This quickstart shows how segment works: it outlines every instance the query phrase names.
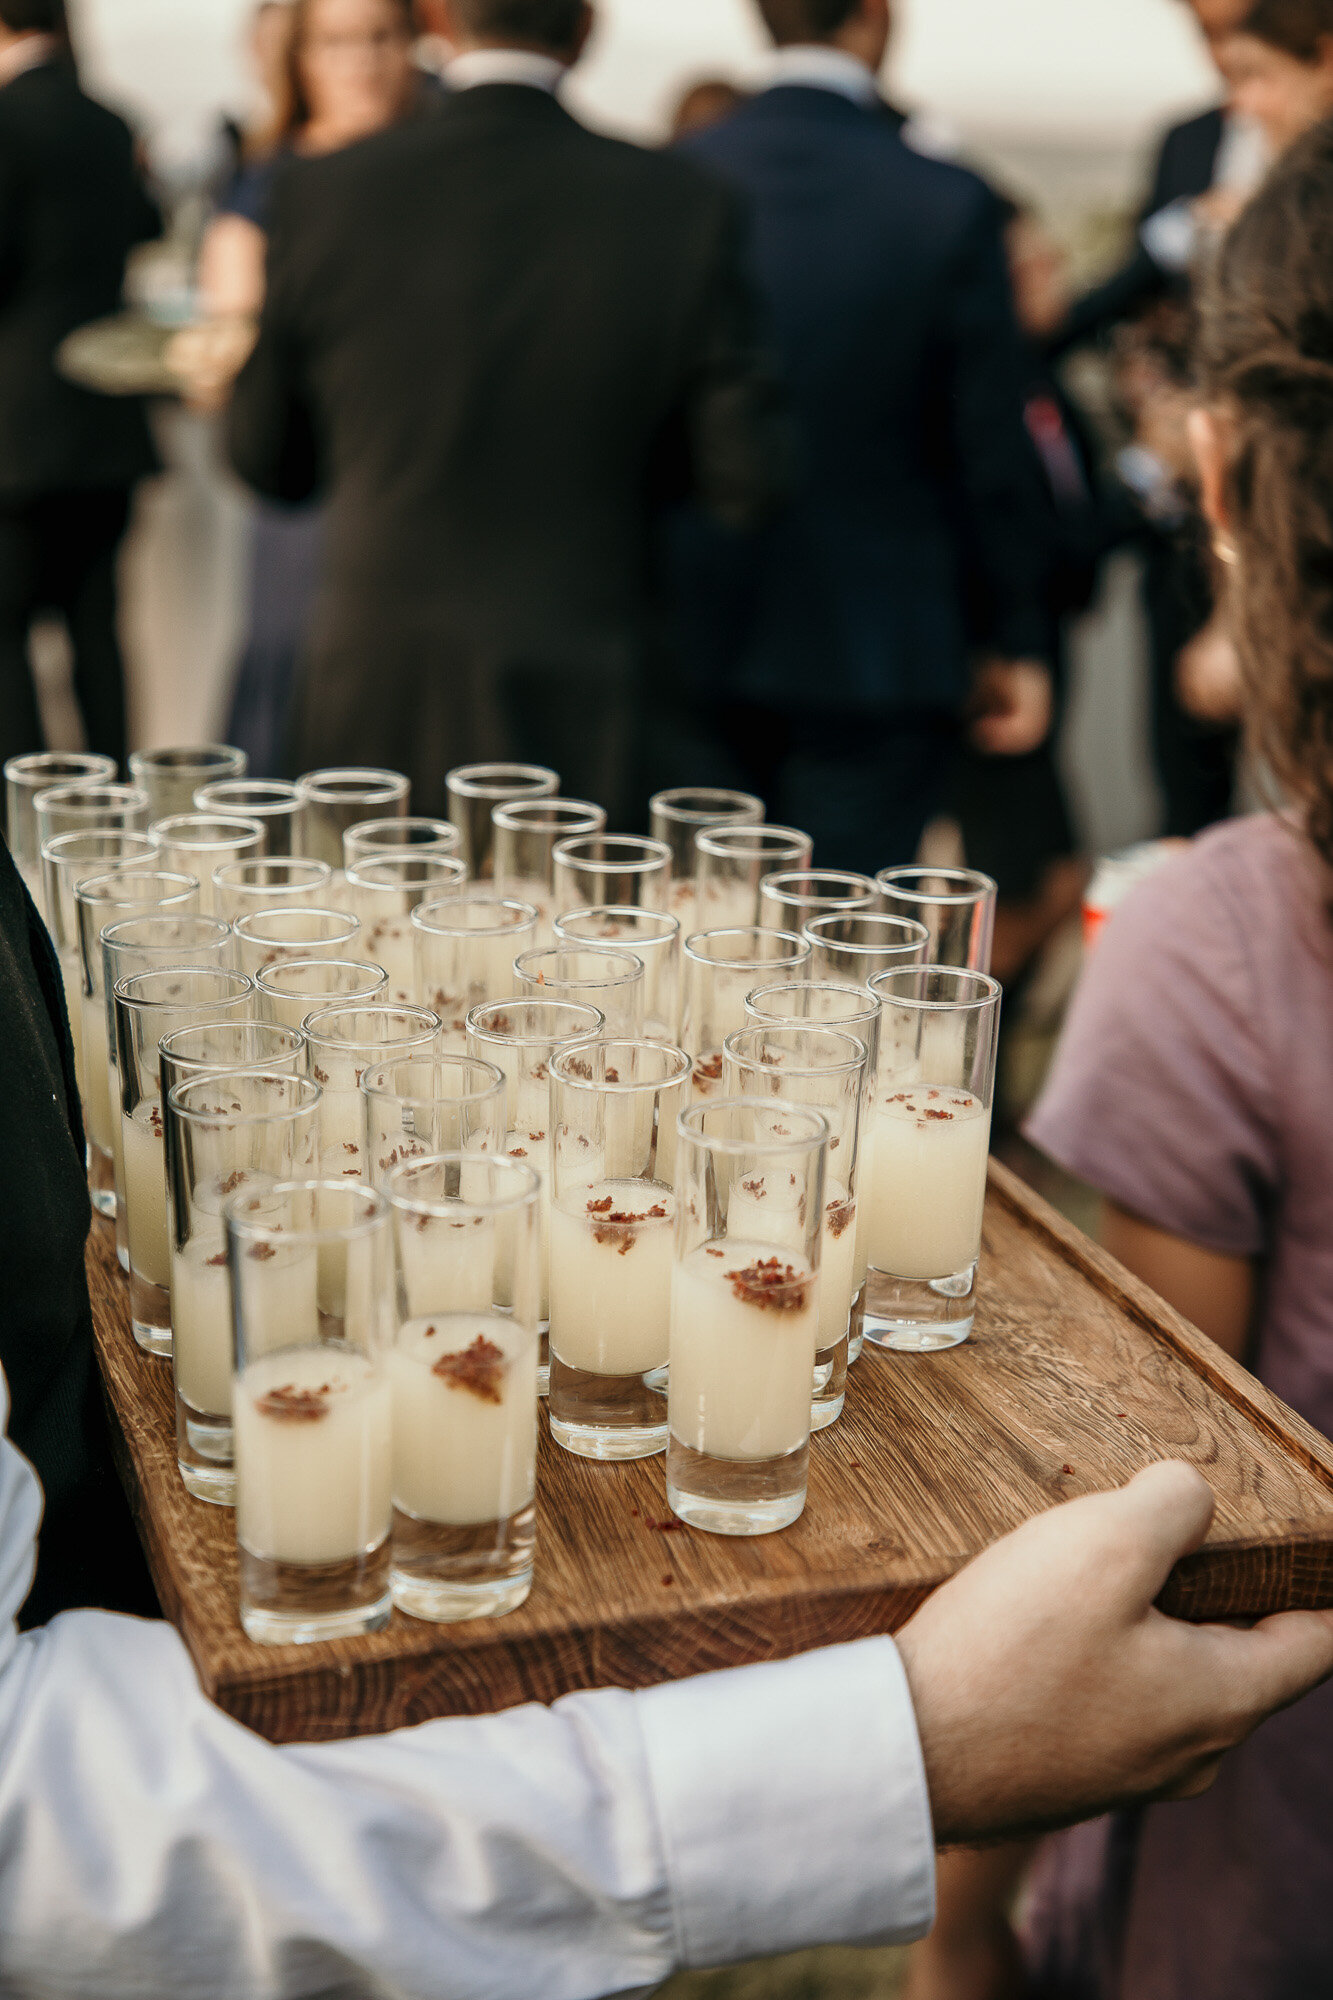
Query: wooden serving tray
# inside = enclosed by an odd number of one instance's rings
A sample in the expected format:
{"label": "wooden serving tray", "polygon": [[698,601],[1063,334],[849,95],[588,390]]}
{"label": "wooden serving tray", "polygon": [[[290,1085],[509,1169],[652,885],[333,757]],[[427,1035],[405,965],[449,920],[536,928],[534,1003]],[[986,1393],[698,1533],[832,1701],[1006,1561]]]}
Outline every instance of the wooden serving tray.
{"label": "wooden serving tray", "polygon": [[509,1617],[438,1628],[399,1615],[377,1636],[305,1647],[265,1648],[248,1642],[237,1623],[233,1515],[188,1497],[177,1473],[170,1368],[140,1353],[130,1335],[127,1295],[106,1227],[97,1225],[88,1253],[95,1328],[121,1468],[163,1607],[183,1635],[207,1692],[230,1714],[274,1741],[317,1740],[387,1729],[444,1714],[487,1712],[599,1685],[639,1686],[899,1628],[932,1590],[998,1537],[1059,1500],[1118,1485],[1153,1459],[1184,1457],[1205,1472],[1219,1501],[1208,1544],[1174,1572],[1163,1603],[1194,1620],[1333,1605],[1333,1447],[1001,1166],[992,1163],[977,1326],[971,1343],[937,1356],[891,1356],[869,1348],[852,1374],[844,1420],[813,1443],[808,1510],[791,1530],[751,1541],[714,1538],[671,1521],[660,1459],[613,1467],[577,1460],[541,1437],[537,1581],[527,1604]]}

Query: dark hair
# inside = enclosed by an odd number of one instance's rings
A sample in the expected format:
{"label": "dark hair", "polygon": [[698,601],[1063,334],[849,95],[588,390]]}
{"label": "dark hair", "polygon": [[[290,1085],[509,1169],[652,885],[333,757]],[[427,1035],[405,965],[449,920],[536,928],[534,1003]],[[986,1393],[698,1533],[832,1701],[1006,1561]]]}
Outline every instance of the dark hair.
{"label": "dark hair", "polygon": [[1245,678],[1249,727],[1260,755],[1291,797],[1305,809],[1309,834],[1323,859],[1333,866],[1333,125],[1331,120],[1296,142],[1240,217],[1222,247],[1204,302],[1199,355],[1203,391],[1228,414],[1235,429],[1227,496],[1238,560],[1229,574],[1236,638]]}
{"label": "dark hair", "polygon": [[0,23],[12,33],[39,32],[56,35],[67,42],[69,34],[65,0],[0,0]]}
{"label": "dark hair", "polygon": [[1319,59],[1322,41],[1333,35],[1333,0],[1258,0],[1239,24],[1237,32],[1250,36],[1291,56],[1301,63],[1312,64]]}
{"label": "dark hair", "polygon": [[779,46],[826,40],[838,32],[857,10],[858,0],[758,0],[758,7],[771,38]]}
{"label": "dark hair", "polygon": [[[306,94],[302,61],[309,33],[310,17],[318,0],[291,0],[286,9],[289,17],[289,29],[278,98],[273,118],[264,136],[263,146],[270,148],[281,144],[303,129],[310,121],[312,113]],[[414,37],[416,30],[415,0],[389,0],[401,17],[405,34]],[[0,0],[1,9],[8,1]]]}
{"label": "dark hair", "polygon": [[469,34],[482,38],[538,45],[560,55],[572,51],[577,42],[583,17],[583,0],[454,0],[454,12],[459,22]]}

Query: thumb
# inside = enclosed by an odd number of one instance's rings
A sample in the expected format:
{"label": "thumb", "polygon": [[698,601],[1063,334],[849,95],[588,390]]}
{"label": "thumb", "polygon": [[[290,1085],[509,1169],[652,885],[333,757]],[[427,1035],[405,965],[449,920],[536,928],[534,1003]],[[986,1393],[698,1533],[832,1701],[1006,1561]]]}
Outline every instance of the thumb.
{"label": "thumb", "polygon": [[1264,1620],[1247,1632],[1229,1628],[1210,1628],[1216,1640],[1241,1711],[1249,1716],[1251,1723],[1280,1708],[1287,1706],[1333,1675],[1333,1611],[1281,1613]]}
{"label": "thumb", "polygon": [[1167,1461],[1148,1466],[1116,1494],[1107,1496],[1108,1510],[1124,1538],[1124,1550],[1149,1601],[1158,1595],[1176,1562],[1202,1546],[1215,1513],[1215,1501],[1211,1488],[1200,1473],[1183,1462]]}

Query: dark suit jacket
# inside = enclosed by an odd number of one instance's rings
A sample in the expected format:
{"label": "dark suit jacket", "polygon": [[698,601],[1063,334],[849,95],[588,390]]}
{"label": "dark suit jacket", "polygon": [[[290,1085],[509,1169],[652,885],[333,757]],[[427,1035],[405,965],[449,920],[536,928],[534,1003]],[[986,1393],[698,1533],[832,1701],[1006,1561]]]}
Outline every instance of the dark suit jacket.
{"label": "dark suit jacket", "polygon": [[132,136],[123,121],[82,93],[70,63],[53,59],[0,87],[0,501],[22,500],[62,490],[126,487],[155,466],[142,406],[137,401],[99,396],[62,380],[52,360],[58,344],[77,326],[115,312],[120,306],[126,256],[132,247],[159,234],[160,218],[145,192],[134,162]]}
{"label": "dark suit jacket", "polygon": [[513,713],[539,685],[562,683],[585,706],[633,681],[646,645],[649,525],[658,505],[691,492],[737,523],[768,506],[782,472],[776,395],[757,354],[733,200],[693,166],[589,133],[543,92],[499,83],[455,95],[429,116],[335,156],[295,165],[274,193],[268,297],[257,349],[237,385],[229,427],[233,463],[265,495],[294,502],[328,490],[328,576],[299,707],[297,761],[388,761],[409,772],[422,810],[450,762],[478,754],[514,754]]}
{"label": "dark suit jacket", "polygon": [[687,529],[678,536],[676,573],[685,653],[704,679],[745,700],[890,713],[955,710],[964,694],[969,651],[975,644],[1017,656],[1040,651],[1045,628],[1040,607],[1046,513],[1021,414],[1023,365],[994,197],[971,172],[918,155],[901,142],[894,118],[823,89],[783,85],[752,100],[723,125],[690,140],[687,150],[745,191],[753,211],[755,268],[794,404],[803,463],[798,499],[754,544]]}

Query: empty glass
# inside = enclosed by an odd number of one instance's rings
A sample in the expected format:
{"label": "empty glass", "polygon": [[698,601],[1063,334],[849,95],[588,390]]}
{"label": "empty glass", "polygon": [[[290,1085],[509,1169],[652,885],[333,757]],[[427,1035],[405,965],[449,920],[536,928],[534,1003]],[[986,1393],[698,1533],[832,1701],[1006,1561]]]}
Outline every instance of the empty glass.
{"label": "empty glass", "polygon": [[347,830],[368,820],[408,816],[411,781],[403,774],[379,769],[341,768],[310,772],[296,781],[302,808],[299,852],[325,861],[336,871],[343,867],[343,838]]}
{"label": "empty glass", "polygon": [[309,1073],[324,1091],[320,1120],[321,1171],[326,1178],[366,1178],[365,1117],[360,1085],[366,1070],[393,1058],[434,1055],[439,1037],[439,1017],[425,1008],[379,1004],[333,1007],[307,1016],[304,1023]]}
{"label": "empty glass", "polygon": [[414,934],[415,989],[442,1020],[441,1048],[456,1053],[467,1053],[467,1019],[473,1008],[517,991],[514,959],[534,944],[538,914],[531,904],[482,892],[457,896],[417,907],[410,916]]}
{"label": "empty glass", "polygon": [[215,915],[233,924],[239,918],[281,908],[327,908],[331,906],[333,872],[328,863],[300,858],[278,857],[226,863],[213,871]]}
{"label": "empty glass", "polygon": [[522,993],[585,1004],[599,1009],[605,1018],[607,1035],[632,1041],[642,1034],[644,998],[642,961],[627,951],[590,946],[558,945],[550,948],[525,952],[515,960],[516,989]]}
{"label": "empty glass", "polygon": [[407,1161],[470,1149],[501,1156],[506,1130],[506,1086],[504,1074],[492,1063],[460,1055],[438,1054],[392,1059],[364,1071],[360,1087],[365,1104],[366,1150],[371,1184],[382,1188],[390,1174]]}
{"label": "empty glass", "polygon": [[161,866],[198,876],[201,887],[201,908],[205,914],[215,914],[216,901],[214,871],[233,862],[260,858],[264,853],[265,831],[257,820],[189,813],[154,821],[150,830],[159,838]]}
{"label": "empty glass", "polygon": [[604,809],[586,802],[553,798],[517,802],[494,807],[492,816],[494,829],[493,865],[495,885],[500,894],[530,903],[538,912],[537,943],[542,946],[553,942],[555,849],[563,840],[604,831],[607,817]]}
{"label": "empty glass", "polygon": [[35,803],[39,793],[76,784],[103,785],[115,782],[118,768],[114,759],[103,755],[41,752],[9,758],[3,766],[6,788],[6,840],[13,860],[34,902],[42,909],[40,846],[37,831]]}
{"label": "empty glass", "polygon": [[249,914],[233,921],[239,968],[253,978],[286,960],[318,958],[344,959],[362,948],[360,920],[354,915],[326,908],[286,907]]}
{"label": "empty glass", "polygon": [[387,974],[382,967],[363,962],[332,959],[304,958],[279,961],[256,976],[257,1004],[261,1017],[301,1030],[307,1017],[336,1005],[367,1004],[380,1000],[387,989]]}
{"label": "empty glass", "polygon": [[813,982],[846,981],[864,985],[881,972],[923,962],[928,939],[924,927],[915,921],[868,912],[828,914],[808,921],[803,932],[813,950],[808,974]]}
{"label": "empty glass", "polygon": [[524,764],[484,763],[457,767],[446,775],[449,815],[460,834],[460,853],[471,879],[488,882],[493,874],[494,830],[492,815],[495,806],[557,796],[561,778],[550,768]]}
{"label": "empty glass", "polygon": [[449,821],[420,817],[399,817],[361,821],[346,829],[343,835],[343,865],[349,869],[364,861],[400,857],[406,854],[418,856],[458,856],[462,844],[458,830]]}
{"label": "empty glass", "polygon": [[693,1093],[700,1098],[720,1092],[724,1043],[727,1035],[746,1025],[745,1002],[747,994],[763,984],[804,975],[812,951],[807,941],[793,934],[754,926],[696,934],[685,942],[680,1042],[694,1060]]}
{"label": "empty glass", "polygon": [[133,780],[147,793],[151,821],[195,812],[195,794],[200,788],[218,781],[245,777],[249,761],[243,749],[222,745],[201,745],[133,752],[127,761]]}
{"label": "empty glass", "polygon": [[594,906],[619,905],[666,911],[671,895],[671,850],[665,843],[631,836],[600,834],[575,837],[558,843],[554,851],[554,900],[556,917],[570,910]]}
{"label": "empty glass", "polygon": [[752,927],[761,922],[759,893],[762,880],[776,872],[809,871],[813,847],[810,836],[798,830],[785,827],[738,825],[702,832],[695,838],[695,928],[706,931]]}
{"label": "empty glass", "polygon": [[569,912],[557,919],[554,928],[558,943],[607,945],[632,953],[643,965],[643,1035],[646,1039],[675,1044],[679,1021],[680,950],[680,920],[666,913],[619,906],[600,906]]}
{"label": "empty glass", "polygon": [[696,835],[725,826],[762,824],[766,811],[763,801],[752,794],[723,788],[697,787],[661,791],[650,800],[650,834],[668,845],[671,851],[671,906],[687,935],[704,926],[697,921],[695,879],[697,862]]}
{"label": "empty glass", "polygon": [[759,924],[800,934],[807,920],[838,911],[878,909],[879,895],[875,883],[867,876],[848,871],[830,870],[793,870],[768,875],[761,881],[759,895]]}
{"label": "empty glass", "polygon": [[193,796],[193,811],[211,817],[246,818],[258,821],[265,833],[264,854],[279,859],[299,854],[301,802],[296,786],[285,781],[241,778],[231,778],[203,785]]}
{"label": "empty glass", "polygon": [[424,904],[431,904],[462,892],[466,877],[464,865],[457,856],[424,854],[409,849],[394,856],[384,855],[363,859],[348,867],[346,895],[363,926],[359,949],[370,961],[386,967],[390,996],[401,1004],[414,1001],[417,991],[412,912]]}
{"label": "empty glass", "polygon": [[876,879],[885,912],[923,923],[929,935],[926,961],[989,974],[998,888],[992,878],[973,870],[917,867],[897,867],[881,870]]}

